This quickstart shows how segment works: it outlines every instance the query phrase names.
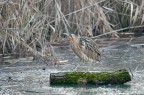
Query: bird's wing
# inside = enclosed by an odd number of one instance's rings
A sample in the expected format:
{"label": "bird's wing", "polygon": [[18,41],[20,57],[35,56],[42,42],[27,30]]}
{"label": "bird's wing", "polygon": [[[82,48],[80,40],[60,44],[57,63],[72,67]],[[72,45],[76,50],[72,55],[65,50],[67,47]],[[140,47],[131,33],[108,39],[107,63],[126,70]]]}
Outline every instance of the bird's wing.
{"label": "bird's wing", "polygon": [[81,48],[83,49],[83,53],[88,57],[91,59],[98,60],[99,60],[99,58],[101,55],[101,53],[98,49],[98,47],[96,43],[91,39],[86,37],[82,37],[80,40]]}

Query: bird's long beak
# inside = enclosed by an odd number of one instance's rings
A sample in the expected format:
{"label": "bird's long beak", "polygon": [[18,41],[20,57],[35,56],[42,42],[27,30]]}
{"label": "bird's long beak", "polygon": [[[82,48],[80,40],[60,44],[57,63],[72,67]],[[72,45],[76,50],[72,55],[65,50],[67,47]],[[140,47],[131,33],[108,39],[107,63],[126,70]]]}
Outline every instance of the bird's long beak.
{"label": "bird's long beak", "polygon": [[71,34],[67,33],[63,33],[64,35],[69,36]]}
{"label": "bird's long beak", "polygon": [[71,40],[73,39],[70,33],[62,33],[65,35]]}
{"label": "bird's long beak", "polygon": [[63,35],[65,35],[69,37],[70,39],[70,33],[63,33]]}

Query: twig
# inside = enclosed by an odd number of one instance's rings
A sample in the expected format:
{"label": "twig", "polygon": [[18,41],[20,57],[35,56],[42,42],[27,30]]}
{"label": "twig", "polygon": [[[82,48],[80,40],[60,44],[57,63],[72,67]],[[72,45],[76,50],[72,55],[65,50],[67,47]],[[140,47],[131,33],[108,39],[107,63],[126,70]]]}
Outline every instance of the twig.
{"label": "twig", "polygon": [[140,26],[136,26],[128,27],[117,30],[115,30],[110,32],[104,33],[100,35],[92,37],[90,38],[96,38],[107,35],[113,33],[118,32],[129,29],[136,28],[144,27],[144,25]]}

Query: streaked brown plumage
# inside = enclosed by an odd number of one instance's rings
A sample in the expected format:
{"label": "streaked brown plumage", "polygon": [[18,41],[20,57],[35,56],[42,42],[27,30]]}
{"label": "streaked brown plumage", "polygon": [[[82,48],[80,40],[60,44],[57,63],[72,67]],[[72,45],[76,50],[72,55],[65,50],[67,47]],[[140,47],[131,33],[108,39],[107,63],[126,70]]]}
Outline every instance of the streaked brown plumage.
{"label": "streaked brown plumage", "polygon": [[89,61],[94,60],[100,61],[101,57],[101,53],[98,49],[98,47],[96,43],[90,38],[86,37],[77,37],[75,34],[71,34],[69,35],[71,48],[77,56],[81,59],[85,61]]}

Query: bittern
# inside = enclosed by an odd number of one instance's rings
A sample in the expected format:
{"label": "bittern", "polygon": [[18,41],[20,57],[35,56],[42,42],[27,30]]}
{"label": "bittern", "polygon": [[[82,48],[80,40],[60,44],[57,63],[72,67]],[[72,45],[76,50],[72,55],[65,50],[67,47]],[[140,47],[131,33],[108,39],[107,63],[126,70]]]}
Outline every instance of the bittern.
{"label": "bittern", "polygon": [[[75,36],[77,35],[73,34],[63,33],[68,36],[70,40],[70,44],[71,48],[76,55],[82,60],[87,61],[91,61],[93,60],[100,61],[101,57],[101,52],[99,51],[97,43],[93,40],[91,38],[85,37]],[[90,69],[90,66],[89,67]]]}

